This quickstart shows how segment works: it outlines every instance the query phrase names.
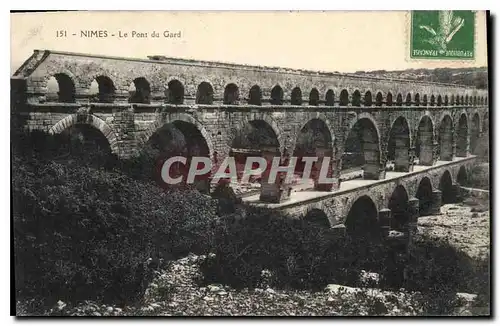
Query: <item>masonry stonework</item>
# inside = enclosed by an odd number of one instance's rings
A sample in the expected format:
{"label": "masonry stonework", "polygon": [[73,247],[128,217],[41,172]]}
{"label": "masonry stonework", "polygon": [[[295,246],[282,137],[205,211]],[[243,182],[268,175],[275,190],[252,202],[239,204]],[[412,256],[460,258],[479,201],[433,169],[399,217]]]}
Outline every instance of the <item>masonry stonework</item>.
{"label": "masonry stonework", "polygon": [[[488,131],[488,91],[457,85],[357,76],[352,75],[168,58],[131,59],[37,50],[16,72],[12,78],[14,106],[12,112],[16,128],[59,133],[72,126],[86,124],[100,130],[109,143],[113,154],[125,159],[138,155],[153,134],[166,124],[181,121],[194,126],[204,140],[211,158],[217,156],[219,161],[228,156],[238,133],[255,120],[266,126],[277,145],[277,155],[294,154],[300,133],[311,120],[320,120],[323,127],[321,131],[331,141],[315,150],[332,155],[332,174],[337,180],[328,191],[339,190],[340,176],[347,139],[355,126],[362,125],[362,140],[365,163],[365,179],[373,179],[382,181],[373,185],[315,200],[311,203],[303,202],[284,209],[295,216],[303,216],[313,208],[324,210],[332,226],[342,223],[355,199],[368,194],[380,212],[388,207],[388,198],[399,183],[406,189],[409,198],[414,198],[420,181],[427,176],[432,184],[433,195],[439,191],[439,181],[444,169],[449,170],[455,179],[461,165],[469,169],[474,162],[471,147]],[[410,173],[402,179],[385,182],[386,164],[391,147],[391,134],[395,139],[395,170]],[[424,172],[412,173],[416,164],[432,166],[438,161],[446,161],[450,164]],[[50,78],[56,78],[60,92],[55,94],[50,90]],[[93,94],[92,84],[99,80],[99,94]],[[470,158],[453,163],[456,156]],[[101,94],[106,88],[111,94]],[[63,89],[72,94],[61,94]]]}

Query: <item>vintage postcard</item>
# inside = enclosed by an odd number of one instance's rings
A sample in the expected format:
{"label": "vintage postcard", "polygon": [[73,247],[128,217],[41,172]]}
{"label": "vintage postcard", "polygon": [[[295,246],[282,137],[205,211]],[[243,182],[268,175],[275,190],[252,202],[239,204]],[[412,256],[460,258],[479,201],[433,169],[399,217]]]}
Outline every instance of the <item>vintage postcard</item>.
{"label": "vintage postcard", "polygon": [[12,195],[14,316],[490,316],[490,104],[487,30],[490,18],[487,11],[334,11],[190,12],[156,11],[142,12],[96,11],[11,13],[11,93]]}

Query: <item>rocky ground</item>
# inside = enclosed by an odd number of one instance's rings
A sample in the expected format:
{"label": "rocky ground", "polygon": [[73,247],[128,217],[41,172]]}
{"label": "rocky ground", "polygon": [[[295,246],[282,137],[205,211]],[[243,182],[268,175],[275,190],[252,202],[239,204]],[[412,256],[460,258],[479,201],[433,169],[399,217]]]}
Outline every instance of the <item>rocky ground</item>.
{"label": "rocky ground", "polygon": [[418,234],[426,234],[434,238],[444,238],[457,248],[463,251],[473,258],[483,258],[489,253],[490,241],[490,218],[489,205],[488,201],[484,200],[469,198],[463,203],[442,205],[441,210],[442,214],[430,216],[420,217],[418,221]]}
{"label": "rocky ground", "polygon": [[199,286],[195,280],[200,276],[197,264],[203,257],[192,255],[176,261],[168,270],[158,272],[155,280],[149,287],[145,296],[145,301],[141,306],[120,308],[96,304],[88,302],[77,307],[68,308],[61,302],[49,313],[79,316],[199,316],[318,316],[367,315],[377,314],[392,315],[415,315],[422,312],[414,309],[412,303],[419,294],[401,292],[397,293],[383,292],[376,290],[362,291],[358,289],[333,285],[320,292],[280,290],[269,288],[263,288],[236,290],[219,284],[212,284],[205,286]]}
{"label": "rocky ground", "polygon": [[[375,289],[345,287],[333,284],[318,292],[291,290],[280,290],[267,287],[238,290],[219,284],[200,285],[201,274],[198,264],[206,257],[190,255],[172,263],[166,270],[157,270],[154,280],[147,289],[144,300],[140,305],[121,307],[102,305],[91,302],[85,302],[76,307],[71,307],[60,301],[55,307],[45,313],[51,315],[97,316],[221,316],[243,315],[260,316],[338,316],[352,315],[356,316],[371,315],[402,316],[423,314],[421,306],[422,298],[420,293],[401,290],[397,292],[382,291]],[[468,198],[464,203],[444,205],[441,209],[442,214],[419,218],[418,227],[418,234],[439,238],[445,238],[452,244],[472,257],[485,257],[489,252],[489,203],[484,200]],[[472,294],[457,294],[463,304],[470,301],[476,296]],[[465,307],[457,310],[457,314],[469,315],[471,311]],[[22,304],[17,312],[22,314]],[[367,279],[373,276],[365,272]]]}

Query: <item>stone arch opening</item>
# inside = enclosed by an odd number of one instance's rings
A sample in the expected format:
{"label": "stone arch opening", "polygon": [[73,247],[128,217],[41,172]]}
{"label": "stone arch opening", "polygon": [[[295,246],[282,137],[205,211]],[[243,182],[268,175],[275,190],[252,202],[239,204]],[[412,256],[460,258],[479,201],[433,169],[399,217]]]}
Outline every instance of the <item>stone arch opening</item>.
{"label": "stone arch opening", "polygon": [[230,105],[238,104],[239,100],[239,89],[237,85],[233,83],[229,83],[225,88],[223,102],[223,104]]}
{"label": "stone arch opening", "polygon": [[[258,119],[254,119],[246,122],[240,129],[236,130],[236,133],[232,141],[229,156],[234,158],[238,175],[238,179],[240,179],[244,171],[246,161],[248,157],[264,157],[268,162],[268,167],[271,164],[272,158],[280,156],[280,146],[278,136],[273,128],[268,122]],[[251,190],[255,186],[260,187],[261,191],[263,190],[261,182],[265,175],[259,175],[257,176],[252,176],[248,181],[250,185],[242,185],[245,186],[250,186]],[[258,166],[253,167],[257,168]]]}
{"label": "stone arch opening", "polygon": [[284,97],[283,89],[278,85],[277,85],[272,88],[271,93],[270,103],[273,105],[282,105],[283,103],[283,95]]}
{"label": "stone arch opening", "polygon": [[445,95],[444,98],[444,104],[446,107],[449,103],[449,100],[448,95]]}
{"label": "stone arch opening", "polygon": [[183,104],[184,100],[184,87],[182,83],[178,80],[172,80],[168,83],[167,102],[171,104]]}
{"label": "stone arch opening", "polygon": [[387,95],[386,100],[386,105],[388,106],[392,106],[393,102],[392,92],[391,94],[390,91]]}
{"label": "stone arch opening", "polygon": [[438,95],[437,100],[437,106],[442,106],[442,96],[440,95]]}
{"label": "stone arch opening", "polygon": [[433,159],[434,137],[434,130],[433,123],[430,117],[426,115],[420,120],[417,132],[417,136],[415,146],[415,154],[419,161],[419,165],[433,165]]}
{"label": "stone arch opening", "polygon": [[469,105],[469,97],[467,94],[465,97],[465,105]]}
{"label": "stone arch opening", "polygon": [[295,87],[292,91],[291,94],[291,105],[302,105],[302,93],[300,88],[299,87]]}
{"label": "stone arch opening", "polygon": [[72,155],[79,157],[85,160],[90,160],[91,164],[95,164],[100,165],[104,164],[112,152],[111,146],[108,140],[100,130],[91,125],[84,123],[76,123],[63,130],[59,135],[58,142],[59,147]]}
{"label": "stone arch opening", "polygon": [[467,186],[468,184],[468,175],[465,166],[461,166],[457,175],[457,183],[461,186]]}
{"label": "stone arch opening", "polygon": [[477,105],[477,96],[473,96],[473,105]]}
{"label": "stone arch opening", "polygon": [[439,131],[440,160],[447,161],[451,161],[453,158],[453,131],[452,120],[449,115],[445,115],[442,120],[440,124]]}
{"label": "stone arch opening", "polygon": [[410,106],[412,102],[411,98],[411,94],[409,92],[406,97],[405,104],[406,106]]}
{"label": "stone arch opening", "polygon": [[259,86],[257,85],[253,85],[255,86],[252,86],[249,92],[249,95],[248,104],[255,105],[262,105],[262,92]]}
{"label": "stone arch opening", "polygon": [[341,106],[347,106],[349,103],[349,95],[347,90],[345,89],[343,89],[340,94],[340,99],[339,97],[340,105]]}
{"label": "stone arch opening", "polygon": [[49,78],[47,82],[47,101],[55,101],[65,103],[71,103],[75,102],[75,85],[72,79],[67,75],[63,73],[58,73]]}
{"label": "stone arch opening", "polygon": [[403,185],[398,185],[394,190],[390,198],[388,207],[391,211],[392,216],[391,223],[391,229],[400,230],[398,231],[404,230],[407,226],[410,220],[409,207],[409,198],[408,194],[406,190]]}
{"label": "stone arch opening", "polygon": [[304,216],[303,220],[314,225],[316,225],[320,227],[329,229],[331,226],[328,217],[324,211],[320,209],[312,209]]}
{"label": "stone arch opening", "polygon": [[150,104],[150,95],[151,91],[149,82],[143,77],[138,78],[134,79],[129,88],[129,103],[143,103]]}
{"label": "stone arch opening", "polygon": [[460,104],[463,105],[465,104],[464,98],[463,94],[460,98]]}
{"label": "stone arch opening", "polygon": [[383,96],[381,92],[378,92],[376,96],[376,106],[382,106],[383,102]]}
{"label": "stone arch opening", "polygon": [[328,151],[331,155],[333,140],[333,136],[324,120],[318,118],[314,118],[310,120],[303,126],[298,134],[294,151],[294,155],[299,156],[305,156],[310,155],[314,156],[317,154],[317,150]]}
{"label": "stone arch opening", "polygon": [[[183,176],[182,185],[185,185],[190,163],[193,157],[207,157],[212,159],[211,154],[211,150],[207,140],[200,129],[193,123],[181,120],[174,120],[164,124],[160,128],[156,129],[148,140],[144,145],[142,151],[155,160],[156,164],[154,174],[155,180],[163,186],[172,186],[165,183],[161,178],[161,168],[165,160],[174,156],[181,156],[186,158],[186,164],[178,163],[174,163],[170,168],[169,173],[172,178]],[[196,176],[194,182],[193,187],[204,193],[209,193],[210,189],[209,180],[210,182],[210,172],[204,175]]]}
{"label": "stone arch opening", "polygon": [[442,203],[445,204],[454,203],[456,200],[456,196],[453,185],[452,178],[450,173],[447,169],[440,178],[439,187],[442,193]]}
{"label": "stone arch opening", "polygon": [[470,142],[470,150],[472,154],[477,155],[478,151],[478,145],[480,133],[480,121],[479,114],[475,113],[472,119],[471,131]]}
{"label": "stone arch opening", "polygon": [[360,118],[356,122],[350,130],[344,144],[344,150],[342,156],[342,168],[345,172],[363,169],[363,179],[380,179],[380,147],[378,131],[373,121],[368,118]]}
{"label": "stone arch opening", "polygon": [[460,96],[457,94],[455,97],[455,103],[456,105],[460,105]]}
{"label": "stone arch opening", "polygon": [[401,116],[396,119],[393,124],[390,131],[388,146],[388,161],[394,162],[394,170],[402,172],[409,172],[410,162],[409,152],[410,146],[410,129],[407,120]]}
{"label": "stone arch opening", "polygon": [[402,106],[403,102],[402,95],[400,92],[397,96],[396,103],[396,105],[401,106]]}
{"label": "stone arch opening", "polygon": [[360,90],[355,90],[352,96],[352,105],[355,106],[361,106],[361,95],[359,91]]}
{"label": "stone arch opening", "polygon": [[455,105],[455,96],[452,94],[450,98],[450,105]]}
{"label": "stone arch opening", "polygon": [[456,151],[458,157],[465,157],[467,156],[468,138],[468,130],[467,117],[465,114],[461,114],[461,115],[458,122]]}
{"label": "stone arch opening", "polygon": [[[174,149],[180,155],[184,155],[188,157],[199,156],[210,157],[210,150],[206,139],[196,125],[182,120],[175,120],[164,125],[159,129],[156,132],[149,140],[158,140],[157,144],[162,144],[164,150],[170,150]],[[170,133],[174,142],[167,143],[163,140],[169,140],[162,137],[161,132],[166,131]],[[182,134],[182,138],[175,139],[176,135],[174,135],[179,132]],[[178,133],[177,136],[181,136]]]}
{"label": "stone arch opening", "polygon": [[206,82],[201,82],[198,86],[196,96],[196,104],[205,104],[209,105],[213,104],[214,91],[212,86],[210,83]]}
{"label": "stone arch opening", "polygon": [[95,78],[92,82],[90,87],[91,101],[94,101],[102,103],[111,103],[114,101],[115,91],[116,90],[113,81],[109,77],[101,75]]}
{"label": "stone arch opening", "polygon": [[423,106],[427,106],[428,102],[428,99],[426,94],[424,94],[423,97],[422,104]]}
{"label": "stone arch opening", "polygon": [[327,106],[334,106],[334,91],[330,89],[326,92],[325,101]]}
{"label": "stone arch opening", "polygon": [[435,96],[432,94],[430,98],[430,106],[434,106],[435,104],[435,100],[436,102]]}
{"label": "stone arch opening", "polygon": [[433,202],[433,190],[431,182],[428,177],[424,177],[420,182],[417,189],[416,196],[419,200],[419,212],[420,216],[430,215],[432,210]]}
{"label": "stone arch opening", "polygon": [[420,106],[420,97],[419,93],[416,93],[414,99],[415,104],[416,106]]}
{"label": "stone arch opening", "polygon": [[346,230],[350,237],[356,240],[364,242],[371,242],[371,240],[380,240],[381,233],[379,228],[377,207],[373,201],[369,196],[365,195],[358,198],[352,205],[349,211],[345,222]]}
{"label": "stone arch opening", "polygon": [[[316,182],[318,179],[322,163],[322,157],[334,157],[333,142],[333,137],[327,124],[322,120],[318,118],[315,118],[310,120],[303,126],[298,134],[293,153],[293,156],[297,158],[295,173],[301,177],[303,175],[306,163],[302,161],[302,157],[315,157],[319,158],[311,167],[310,177],[308,182],[313,181],[314,183],[314,188],[318,190],[331,189],[331,185],[319,184]],[[329,169],[327,177],[331,177],[333,170]]]}
{"label": "stone arch opening", "polygon": [[365,93],[364,100],[364,105],[367,106],[372,106],[372,95],[370,91],[368,91]]}
{"label": "stone arch opening", "polygon": [[88,124],[78,123],[67,128],[59,134],[67,136],[71,144],[77,143],[83,149],[82,153],[90,153],[94,151],[103,151],[110,154],[111,150],[110,145],[108,141],[101,131],[94,127]]}
{"label": "stone arch opening", "polygon": [[271,149],[278,153],[280,152],[280,147],[277,135],[272,126],[263,120],[257,119],[249,121],[245,124],[237,131],[235,136],[232,141],[231,151],[235,153],[243,152],[251,154],[260,153],[263,148]]}
{"label": "stone arch opening", "polygon": [[319,97],[320,99],[319,91],[315,88],[314,88],[310,91],[309,98],[309,105],[313,105],[315,106],[319,105]]}

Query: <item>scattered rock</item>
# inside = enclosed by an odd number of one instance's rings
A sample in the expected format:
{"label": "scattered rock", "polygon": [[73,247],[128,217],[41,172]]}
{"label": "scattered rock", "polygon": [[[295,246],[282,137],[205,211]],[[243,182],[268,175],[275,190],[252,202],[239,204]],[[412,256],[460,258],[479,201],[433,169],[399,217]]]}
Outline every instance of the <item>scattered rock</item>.
{"label": "scattered rock", "polygon": [[220,287],[216,285],[208,285],[207,287],[210,292],[217,292],[221,290],[221,287]]}
{"label": "scattered rock", "polygon": [[361,270],[360,275],[360,280],[363,284],[373,286],[378,285],[380,281],[380,275],[377,273],[372,272],[368,272],[364,270]]}
{"label": "scattered rock", "polygon": [[66,308],[66,303],[65,303],[60,300],[57,302],[57,308],[60,310],[64,309],[65,306]]}
{"label": "scattered rock", "polygon": [[355,293],[359,291],[359,290],[360,289],[347,286],[335,284],[328,284],[325,289],[328,292],[336,293],[340,292]]}
{"label": "scattered rock", "polygon": [[404,233],[402,232],[401,232],[394,230],[390,230],[388,236],[388,237],[393,238],[400,238],[404,237]]}
{"label": "scattered rock", "polygon": [[456,293],[456,295],[457,299],[461,299],[469,303],[471,303],[477,298],[477,294],[464,293],[458,292],[460,293]]}

